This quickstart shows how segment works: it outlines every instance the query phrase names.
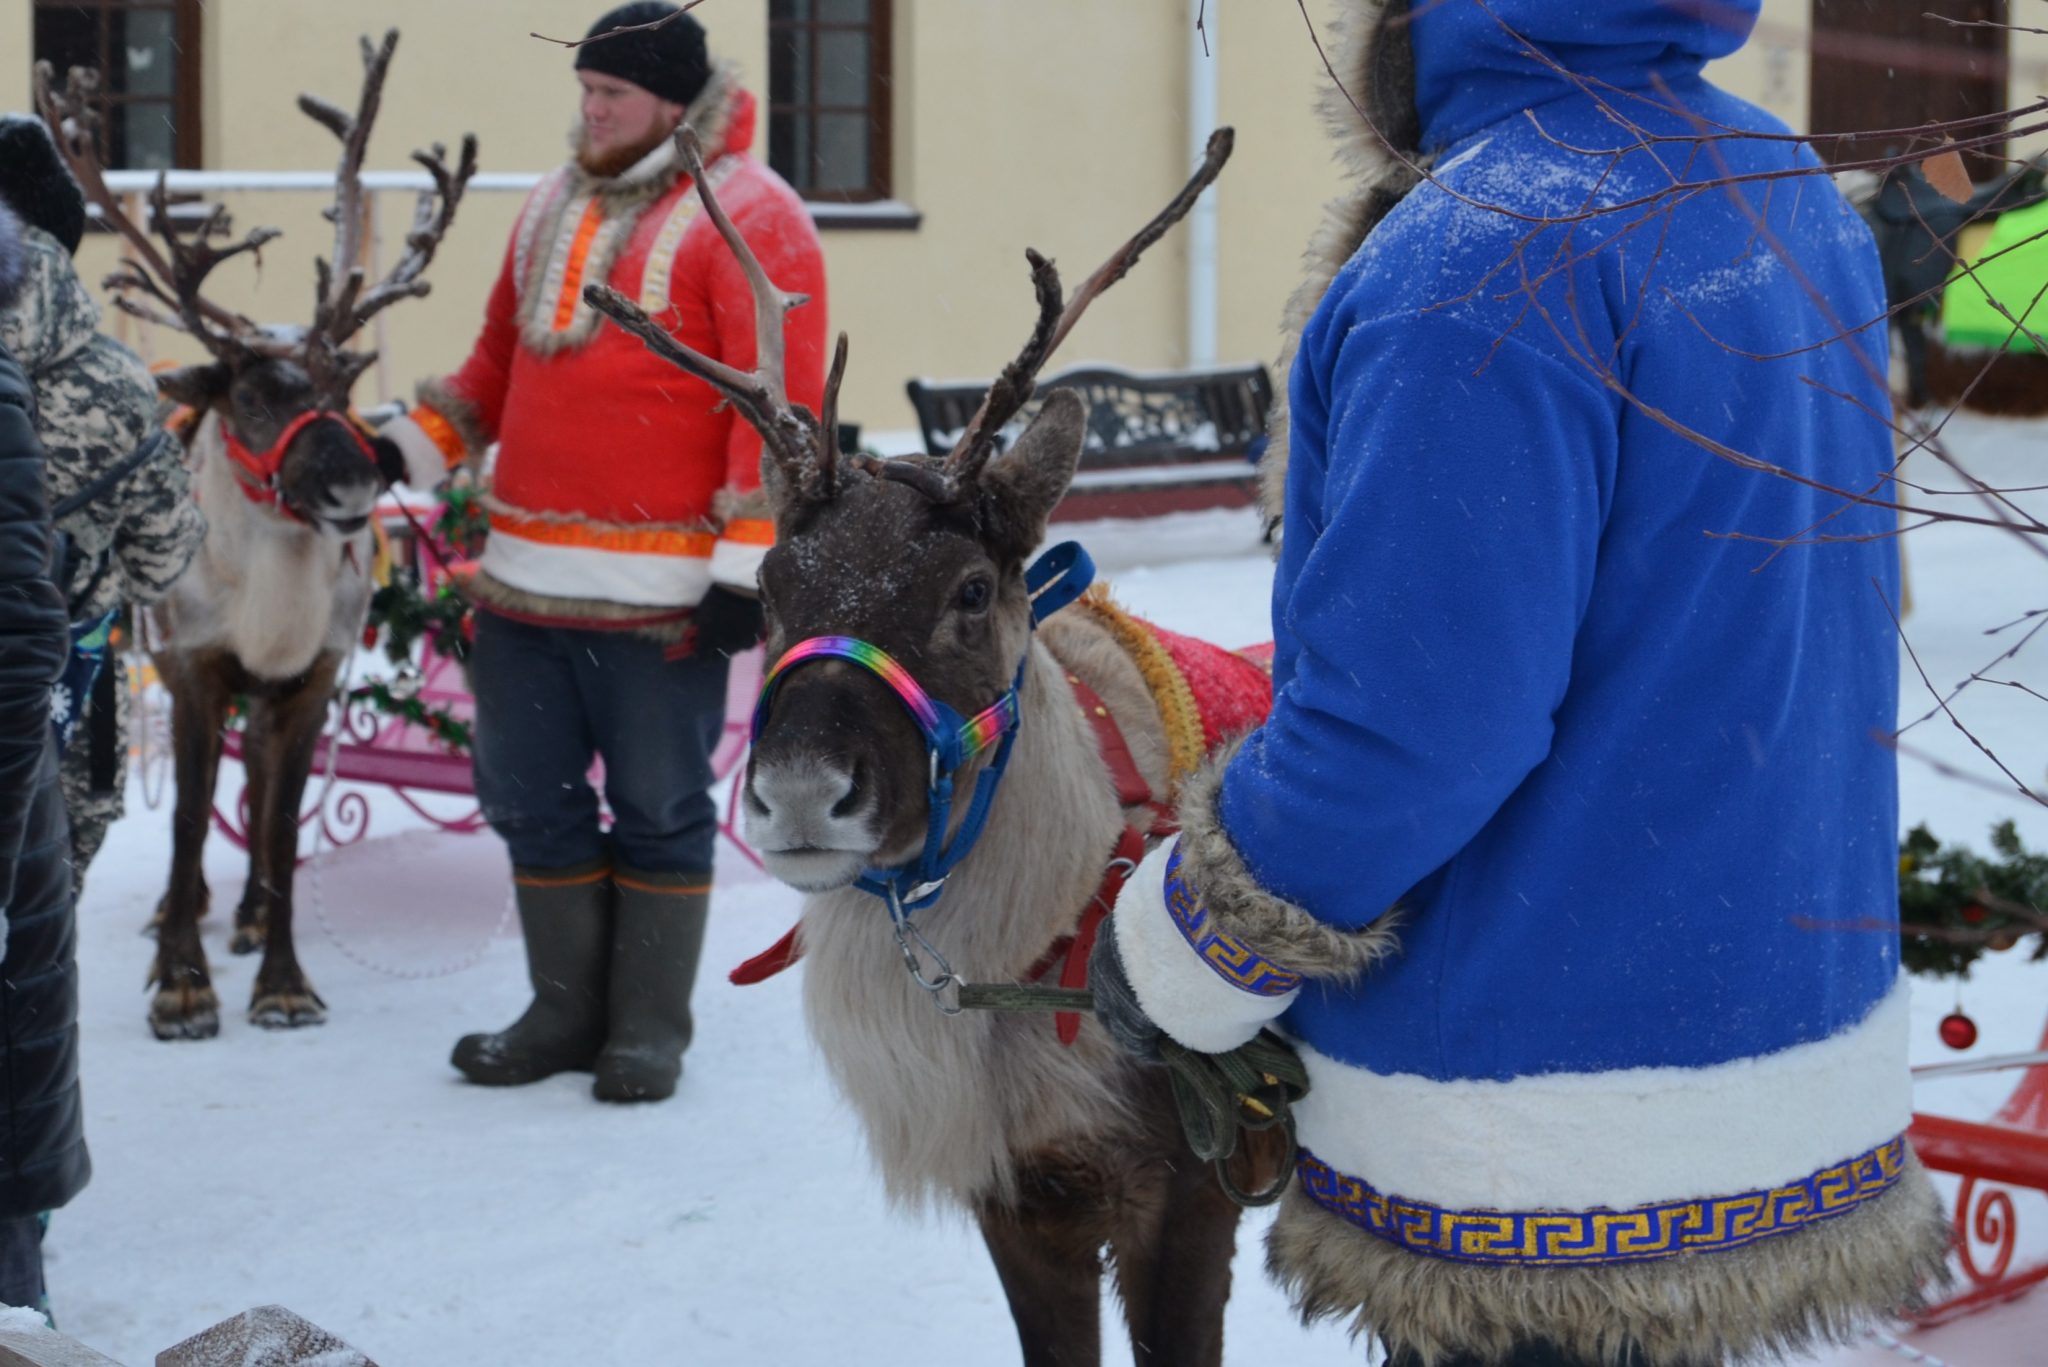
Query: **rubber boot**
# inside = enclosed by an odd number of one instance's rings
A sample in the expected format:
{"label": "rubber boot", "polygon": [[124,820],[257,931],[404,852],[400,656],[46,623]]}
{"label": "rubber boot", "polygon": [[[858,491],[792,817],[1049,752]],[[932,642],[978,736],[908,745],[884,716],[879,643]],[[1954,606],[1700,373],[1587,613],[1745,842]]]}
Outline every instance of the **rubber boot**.
{"label": "rubber boot", "polygon": [[596,1063],[595,1097],[608,1101],[663,1100],[674,1093],[693,1028],[690,999],[704,935],[710,891],[710,874],[648,873],[621,868],[615,871],[616,917],[611,946],[608,1037]]}
{"label": "rubber boot", "polygon": [[564,1071],[591,1070],[606,1033],[606,975],[612,935],[612,887],[606,862],[559,870],[514,869],[516,899],[535,999],[520,1018],[501,1033],[465,1035],[455,1046],[451,1061],[470,1081],[487,1086],[521,1086]]}

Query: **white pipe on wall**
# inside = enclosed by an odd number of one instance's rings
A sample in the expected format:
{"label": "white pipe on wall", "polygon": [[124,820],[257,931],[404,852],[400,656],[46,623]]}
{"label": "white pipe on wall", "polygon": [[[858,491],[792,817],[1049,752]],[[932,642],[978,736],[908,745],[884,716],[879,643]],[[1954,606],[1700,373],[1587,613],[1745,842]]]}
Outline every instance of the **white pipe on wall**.
{"label": "white pipe on wall", "polygon": [[[1217,364],[1217,232],[1216,189],[1213,185],[1199,197],[1187,220],[1187,365],[1204,368]],[[1218,122],[1216,33],[1221,0],[1188,0],[1188,141],[1190,170],[1202,162],[1209,136]]]}

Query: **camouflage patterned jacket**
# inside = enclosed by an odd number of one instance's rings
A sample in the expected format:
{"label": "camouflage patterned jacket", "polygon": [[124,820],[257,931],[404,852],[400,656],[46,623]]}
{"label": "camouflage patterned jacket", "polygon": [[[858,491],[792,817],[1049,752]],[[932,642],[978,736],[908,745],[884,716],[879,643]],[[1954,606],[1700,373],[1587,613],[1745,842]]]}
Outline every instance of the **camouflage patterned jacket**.
{"label": "camouflage patterned jacket", "polygon": [[[99,330],[100,309],[79,280],[70,257],[55,237],[24,225],[26,276],[17,300],[0,312],[0,339],[29,373],[35,395],[37,432],[47,454],[46,491],[51,504],[60,502],[130,455],[157,425],[156,389],[138,356]],[[149,603],[161,597],[182,572],[204,538],[206,523],[191,494],[180,448],[172,443],[59,524],[74,540],[76,570],[64,588],[73,621],[96,617],[126,602]]]}

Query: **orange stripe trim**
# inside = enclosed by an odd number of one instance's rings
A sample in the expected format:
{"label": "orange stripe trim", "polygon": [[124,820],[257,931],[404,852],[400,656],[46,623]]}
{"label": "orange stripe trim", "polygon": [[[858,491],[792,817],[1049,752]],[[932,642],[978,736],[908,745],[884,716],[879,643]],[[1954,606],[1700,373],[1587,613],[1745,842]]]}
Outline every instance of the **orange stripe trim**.
{"label": "orange stripe trim", "polygon": [[765,519],[739,518],[728,522],[721,533],[723,540],[754,546],[772,546],[776,543],[774,522]]}
{"label": "orange stripe trim", "polygon": [[517,886],[536,888],[561,888],[587,885],[604,881],[612,876],[611,869],[598,869],[592,871],[559,877],[546,877],[514,873],[514,881]]}
{"label": "orange stripe trim", "polygon": [[423,405],[415,407],[411,415],[417,425],[434,443],[451,466],[462,460],[467,454],[465,443],[451,423],[435,409]]}
{"label": "orange stripe trim", "polygon": [[553,330],[566,330],[572,323],[576,306],[580,299],[582,274],[591,244],[604,219],[604,211],[600,200],[594,197],[589,203],[577,228],[566,265],[564,280],[553,323]]}
{"label": "orange stripe trim", "polygon": [[683,885],[647,883],[615,874],[613,879],[615,886],[638,891],[661,894],[690,895],[709,894],[713,886],[709,883]]}
{"label": "orange stripe trim", "polygon": [[545,521],[494,512],[491,516],[491,530],[541,544],[616,552],[708,558],[714,550],[717,536],[708,532],[686,532],[664,529],[593,528],[585,524]]}

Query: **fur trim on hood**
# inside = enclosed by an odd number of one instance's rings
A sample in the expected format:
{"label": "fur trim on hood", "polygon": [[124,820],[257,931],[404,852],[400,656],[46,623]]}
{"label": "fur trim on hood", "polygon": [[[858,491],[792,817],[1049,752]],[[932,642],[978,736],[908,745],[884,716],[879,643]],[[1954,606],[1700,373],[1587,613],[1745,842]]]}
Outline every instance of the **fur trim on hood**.
{"label": "fur trim on hood", "polygon": [[4,202],[0,202],[0,308],[6,308],[12,305],[27,277],[27,251],[21,221]]}
{"label": "fur trim on hood", "polygon": [[[581,274],[585,280],[604,281],[630,238],[640,213],[664,197],[684,175],[673,138],[665,138],[630,167],[612,176],[594,176],[574,159],[543,181],[530,199],[514,239],[521,301],[522,341],[544,356],[585,344],[604,322],[601,313],[580,307],[572,326],[554,327],[555,292],[544,287],[552,263],[557,269],[586,204],[594,198],[604,209],[604,225],[591,237]],[[680,126],[696,133],[707,167],[728,151],[744,150],[752,129],[746,120],[736,118],[748,97],[742,89],[737,66],[728,61],[718,63],[699,97],[687,109]],[[572,152],[581,144],[581,122],[569,133]]]}
{"label": "fur trim on hood", "polygon": [[1260,463],[1263,510],[1270,525],[1282,521],[1288,454],[1287,381],[1303,329],[1339,272],[1382,218],[1419,182],[1421,124],[1414,101],[1415,66],[1408,30],[1409,0],[1360,0],[1335,22],[1327,47],[1337,82],[1326,79],[1318,95],[1318,109],[1351,187],[1324,207],[1323,218],[1304,252],[1304,276],[1286,303],[1282,324],[1283,344],[1276,364],[1280,380],[1271,417],[1269,448]]}

